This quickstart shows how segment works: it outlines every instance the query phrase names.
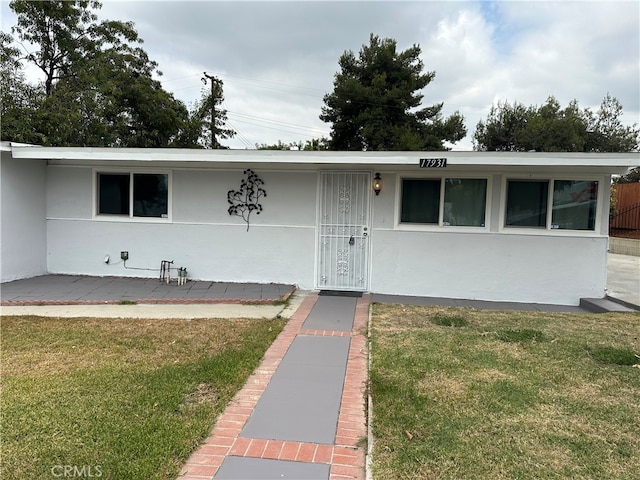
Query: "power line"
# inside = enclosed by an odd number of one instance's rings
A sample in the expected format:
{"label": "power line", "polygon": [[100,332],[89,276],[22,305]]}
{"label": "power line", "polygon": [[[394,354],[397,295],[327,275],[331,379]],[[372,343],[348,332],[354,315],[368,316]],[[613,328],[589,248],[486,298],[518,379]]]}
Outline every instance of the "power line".
{"label": "power line", "polygon": [[316,127],[308,127],[286,122],[278,121],[241,113],[229,111],[227,109],[227,113],[235,117],[240,121],[242,121],[246,119],[275,125],[285,127],[293,128],[302,130],[306,130],[312,133],[324,133],[327,131]]}
{"label": "power line", "polygon": [[320,92],[325,92],[321,89],[311,88],[303,86],[296,85],[270,81],[244,77],[231,75],[228,74],[218,73],[219,76],[224,77],[235,78],[244,80],[248,80],[254,82],[258,82],[283,87],[288,87],[302,90],[306,90]]}
{"label": "power line", "polygon": [[[227,111],[234,121],[258,127],[285,132],[310,138],[329,135],[329,131],[314,127],[303,126],[298,124],[265,118],[233,111]],[[219,73],[221,77],[233,79],[227,83],[234,85],[240,85],[307,96],[322,100],[319,95],[306,92],[324,92],[323,90],[296,85],[234,75]],[[369,106],[375,106],[384,108],[403,109],[407,107],[396,105],[388,105],[376,102],[366,102],[351,100],[352,103]],[[446,102],[435,102],[435,106],[442,103],[449,107],[456,107],[460,109],[484,109],[484,107],[454,104]],[[472,118],[484,118],[483,113],[465,112],[463,116],[473,122]],[[254,148],[253,143],[240,134],[239,139],[250,148]],[[193,74],[166,80],[167,82],[195,77],[199,74]],[[196,86],[187,86],[171,89],[175,91],[189,89]],[[431,105],[424,107],[418,104],[417,109],[431,107]],[[248,80],[247,83],[241,80]]]}
{"label": "power line", "polygon": [[[305,90],[319,92],[323,93],[322,97],[298,91],[271,87],[267,85],[261,85],[253,83],[235,81],[233,83],[284,92],[314,97],[320,100],[324,97],[325,90],[278,82],[271,81],[220,73],[217,75],[234,79],[248,80],[251,82],[255,82],[301,90]],[[442,103],[448,107],[454,107],[468,109],[487,109],[486,105],[479,106],[475,105],[463,105],[442,101],[434,104]],[[401,106],[386,105],[382,103],[355,101],[353,99],[351,102],[356,104],[394,108],[406,108]],[[199,74],[195,74],[167,80],[167,82],[196,76]],[[175,91],[196,87],[189,86],[171,89]],[[468,116],[484,116],[481,114],[469,113]]]}
{"label": "power line", "polygon": [[[298,132],[281,128],[278,128],[261,124],[249,122],[249,121],[238,119],[235,120],[238,122],[244,123],[246,124],[268,129],[280,131],[297,135],[309,138],[314,138],[314,134],[310,132]],[[322,132],[318,131],[315,135],[322,134],[327,134],[326,132]]]}
{"label": "power line", "polygon": [[230,122],[227,119],[227,123],[236,133],[241,142],[248,148],[251,149],[255,149],[255,146]]}

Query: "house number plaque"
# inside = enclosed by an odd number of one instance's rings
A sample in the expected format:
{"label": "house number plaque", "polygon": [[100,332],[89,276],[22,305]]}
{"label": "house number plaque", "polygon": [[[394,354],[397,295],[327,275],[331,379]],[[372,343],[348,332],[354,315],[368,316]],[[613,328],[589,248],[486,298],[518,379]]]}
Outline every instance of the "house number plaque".
{"label": "house number plaque", "polygon": [[446,168],[447,164],[447,158],[435,158],[427,159],[423,158],[419,160],[419,164],[420,168]]}

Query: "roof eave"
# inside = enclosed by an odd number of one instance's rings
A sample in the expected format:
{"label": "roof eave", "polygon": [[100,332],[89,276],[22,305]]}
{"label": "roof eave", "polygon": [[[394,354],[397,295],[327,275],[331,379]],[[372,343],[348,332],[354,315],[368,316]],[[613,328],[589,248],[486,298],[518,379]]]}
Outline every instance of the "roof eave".
{"label": "roof eave", "polygon": [[612,173],[618,173],[640,165],[640,153],[582,153],[524,152],[520,153],[506,152],[455,152],[451,151],[407,152],[292,151],[253,150],[213,150],[153,148],[42,147],[12,144],[11,149],[14,158],[99,163],[117,162],[146,163],[158,162],[167,163],[195,163],[204,165],[221,164],[236,164],[240,165],[257,164],[344,166],[351,165],[375,167],[404,166],[418,166],[420,158],[447,158],[447,164],[452,166],[523,167],[585,167],[610,168]]}

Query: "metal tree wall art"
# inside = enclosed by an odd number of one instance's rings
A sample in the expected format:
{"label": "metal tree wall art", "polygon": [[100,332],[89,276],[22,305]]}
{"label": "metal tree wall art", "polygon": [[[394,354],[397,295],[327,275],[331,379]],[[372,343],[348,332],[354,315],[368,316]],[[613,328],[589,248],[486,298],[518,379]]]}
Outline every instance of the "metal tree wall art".
{"label": "metal tree wall art", "polygon": [[242,217],[247,224],[247,231],[249,230],[251,214],[255,211],[256,214],[260,214],[263,209],[259,201],[261,197],[267,197],[266,191],[262,187],[264,183],[250,168],[244,171],[246,178],[242,180],[239,190],[232,190],[228,191],[228,202],[230,205],[228,209],[229,214]]}

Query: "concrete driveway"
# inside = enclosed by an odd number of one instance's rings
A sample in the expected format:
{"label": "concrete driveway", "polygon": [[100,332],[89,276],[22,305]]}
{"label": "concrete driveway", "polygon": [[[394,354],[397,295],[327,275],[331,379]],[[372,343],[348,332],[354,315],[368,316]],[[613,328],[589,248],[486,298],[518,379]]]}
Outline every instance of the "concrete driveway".
{"label": "concrete driveway", "polygon": [[640,257],[636,256],[616,254],[609,253],[607,264],[607,295],[614,298],[633,305],[640,307]]}

